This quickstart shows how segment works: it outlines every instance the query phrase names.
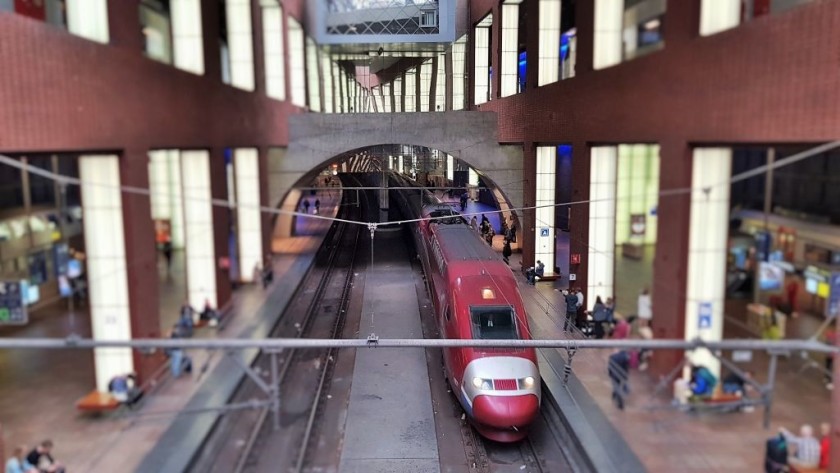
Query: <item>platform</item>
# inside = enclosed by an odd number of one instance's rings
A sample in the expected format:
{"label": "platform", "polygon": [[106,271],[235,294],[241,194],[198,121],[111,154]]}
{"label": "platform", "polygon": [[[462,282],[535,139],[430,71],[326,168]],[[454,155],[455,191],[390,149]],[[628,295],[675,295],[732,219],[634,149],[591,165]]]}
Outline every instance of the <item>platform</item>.
{"label": "platform", "polygon": [[[185,453],[185,445],[165,440],[172,437],[191,440],[199,439],[198,433],[212,424],[213,414],[176,415],[185,408],[217,406],[224,403],[224,392],[236,384],[242,373],[231,361],[204,351],[191,352],[194,368],[193,374],[174,380],[165,375],[160,386],[134,411],[123,409],[101,417],[82,415],[76,409],[75,402],[89,393],[94,383],[92,352],[84,350],[33,351],[29,350],[2,350],[0,354],[0,420],[6,445],[34,445],[45,438],[50,438],[55,442],[54,456],[72,472],[93,471],[182,471],[159,463],[164,460],[175,461],[184,458],[174,453]],[[275,282],[267,291],[255,284],[241,286],[233,293],[229,320],[221,331],[207,328],[197,330],[194,337],[225,337],[248,338],[265,336],[297,285],[278,281],[299,281],[309,266],[331,222],[318,219],[301,219],[298,225],[309,235],[272,242],[280,251],[274,258]],[[17,330],[14,336],[35,337],[64,337],[73,331],[81,336],[90,336],[89,315],[78,310],[72,315],[56,305],[48,309],[24,328]],[[161,311],[163,328],[174,323],[184,296],[177,282],[180,262],[174,259],[172,280],[161,279],[171,297],[160,293],[166,309]],[[322,215],[338,211],[333,201],[322,197]]]}
{"label": "platform", "polygon": [[[756,408],[754,412],[719,413],[688,413],[672,407],[670,383],[667,388],[655,394],[656,381],[649,372],[630,371],[630,392],[624,412],[618,410],[611,401],[611,384],[607,376],[607,360],[610,350],[579,350],[572,361],[573,375],[568,387],[562,385],[562,366],[552,366],[550,389],[559,392],[577,407],[588,404],[587,421],[601,439],[610,438],[614,432],[621,436],[612,453],[620,450],[625,441],[646,471],[655,472],[749,472],[762,471],[765,440],[774,435],[780,425],[795,430],[802,422],[815,425],[829,420],[831,392],[824,387],[821,373],[816,370],[800,371],[805,363],[797,357],[779,359],[770,429],[762,428],[762,408]],[[568,338],[562,331],[562,318],[566,308],[561,295],[548,284],[527,285],[524,278],[520,276],[520,287],[529,313],[533,334],[539,338]],[[755,371],[758,382],[766,382],[768,355],[755,351],[752,361],[738,366]],[[544,360],[567,358],[564,350],[542,350]],[[793,329],[789,334],[810,334],[807,328]],[[802,319],[800,325],[812,326],[814,321]],[[598,422],[601,417],[609,421],[609,426]],[[735,329],[727,324],[726,333]],[[578,385],[585,390],[576,390]]]}
{"label": "platform", "polygon": [[[440,471],[439,459],[426,356],[423,349],[398,349],[375,348],[357,350],[339,471],[343,473],[411,472],[428,473]],[[372,332],[382,338],[423,338],[412,267],[402,245],[380,244],[376,246],[374,267],[367,272],[362,317],[358,335],[364,339]],[[400,238],[399,233],[390,238]]]}

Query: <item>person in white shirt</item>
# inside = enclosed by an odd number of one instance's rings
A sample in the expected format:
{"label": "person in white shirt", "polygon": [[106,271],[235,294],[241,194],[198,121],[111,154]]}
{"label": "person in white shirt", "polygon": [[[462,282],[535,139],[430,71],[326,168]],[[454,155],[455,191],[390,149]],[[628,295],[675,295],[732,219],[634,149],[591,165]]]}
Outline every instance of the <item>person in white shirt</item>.
{"label": "person in white shirt", "polygon": [[784,436],[788,443],[796,446],[796,450],[792,456],[789,456],[788,461],[790,465],[798,468],[813,469],[818,467],[820,458],[820,443],[813,435],[813,429],[810,425],[806,424],[800,428],[800,436],[797,437],[785,428],[781,428],[780,431]]}
{"label": "person in white shirt", "polygon": [[637,315],[639,319],[641,327],[645,327],[650,326],[652,315],[652,303],[648,288],[644,288],[638,298],[637,305]]}

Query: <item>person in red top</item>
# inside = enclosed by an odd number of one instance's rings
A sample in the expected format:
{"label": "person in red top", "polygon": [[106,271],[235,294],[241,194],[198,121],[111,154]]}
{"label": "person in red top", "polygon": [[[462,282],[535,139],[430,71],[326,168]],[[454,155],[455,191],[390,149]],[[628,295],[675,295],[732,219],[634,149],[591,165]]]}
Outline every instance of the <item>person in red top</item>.
{"label": "person in red top", "polygon": [[819,467],[822,469],[827,469],[829,465],[831,446],[831,425],[828,423],[822,423],[820,426],[821,433],[820,444],[820,456]]}

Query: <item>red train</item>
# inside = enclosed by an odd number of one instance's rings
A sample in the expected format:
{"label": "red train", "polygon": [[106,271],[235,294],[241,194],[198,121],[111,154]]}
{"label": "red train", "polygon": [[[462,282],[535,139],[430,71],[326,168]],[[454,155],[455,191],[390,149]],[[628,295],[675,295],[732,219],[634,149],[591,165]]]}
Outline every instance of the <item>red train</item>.
{"label": "red train", "polygon": [[[503,261],[451,207],[440,203],[422,206],[421,216],[434,219],[421,221],[412,231],[428,283],[441,336],[450,339],[530,339],[528,320],[515,279],[510,269]],[[444,360],[448,380],[470,420],[481,435],[498,442],[514,442],[526,437],[529,426],[538,414],[541,400],[540,378],[534,349],[494,348],[444,348]],[[402,200],[401,207],[417,207],[406,200]]]}

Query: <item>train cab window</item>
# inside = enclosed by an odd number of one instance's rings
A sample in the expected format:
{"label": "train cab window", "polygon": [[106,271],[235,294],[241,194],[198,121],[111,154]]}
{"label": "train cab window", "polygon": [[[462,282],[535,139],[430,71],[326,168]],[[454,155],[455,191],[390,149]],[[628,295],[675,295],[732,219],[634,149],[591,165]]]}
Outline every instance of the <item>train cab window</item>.
{"label": "train cab window", "polygon": [[[448,225],[452,224],[456,224],[460,222],[460,215],[453,212],[453,211],[445,209],[441,209],[437,210],[434,210],[429,213],[429,216],[434,219],[433,222]],[[452,217],[450,218],[441,218],[443,217]]]}
{"label": "train cab window", "polygon": [[473,339],[519,339],[513,309],[509,306],[501,306],[485,307],[470,307],[471,316]]}

